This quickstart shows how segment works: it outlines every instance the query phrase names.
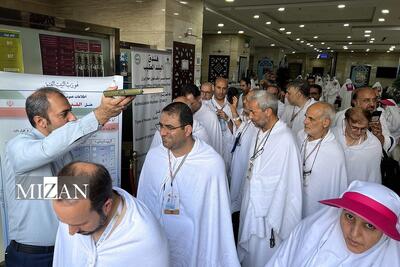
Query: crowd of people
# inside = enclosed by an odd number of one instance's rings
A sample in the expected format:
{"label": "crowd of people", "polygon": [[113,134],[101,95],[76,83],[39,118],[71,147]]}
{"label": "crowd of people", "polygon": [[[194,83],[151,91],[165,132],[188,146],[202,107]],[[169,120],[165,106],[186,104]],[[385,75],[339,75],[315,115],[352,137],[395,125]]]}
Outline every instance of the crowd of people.
{"label": "crowd of people", "polygon": [[[240,88],[229,88],[227,79],[219,77],[212,83],[206,82],[199,88],[193,84],[182,86],[179,97],[162,109],[156,133],[140,174],[137,199],[121,188],[113,187],[110,175],[105,167],[99,164],[74,160],[70,152],[101,128],[109,119],[120,114],[133,101],[133,97],[102,98],[101,103],[94,111],[80,119],[76,119],[66,98],[59,89],[48,87],[39,89],[26,99],[26,112],[34,130],[17,136],[9,141],[1,158],[1,174],[3,179],[10,242],[6,251],[6,266],[225,266],[261,267],[308,266],[400,266],[400,198],[396,193],[383,185],[380,165],[383,154],[391,155],[399,142],[400,115],[397,105],[390,100],[380,100],[380,86],[355,88],[348,79],[342,87],[336,79],[314,77],[292,80],[282,89],[275,82],[273,73],[258,85],[246,78],[240,80]],[[89,198],[45,200],[17,200],[14,189],[16,179],[57,175],[61,177],[86,177],[89,182]],[[386,113],[387,107],[393,107],[390,117]]]}

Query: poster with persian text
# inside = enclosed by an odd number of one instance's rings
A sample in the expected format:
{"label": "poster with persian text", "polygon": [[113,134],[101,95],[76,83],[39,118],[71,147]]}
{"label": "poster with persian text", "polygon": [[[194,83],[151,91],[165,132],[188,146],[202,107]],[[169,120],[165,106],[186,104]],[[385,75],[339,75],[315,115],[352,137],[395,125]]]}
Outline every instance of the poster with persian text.
{"label": "poster with persian text", "polygon": [[[0,124],[3,125],[0,134],[0,153],[3,152],[6,142],[18,134],[31,131],[32,127],[29,122],[25,110],[25,100],[35,90],[41,87],[48,86],[55,87],[62,90],[70,103],[73,112],[78,119],[86,115],[91,112],[100,104],[102,92],[111,85],[115,84],[121,89],[123,85],[123,76],[118,76],[102,77],[98,78],[53,76],[44,75],[22,74],[4,72],[0,72]],[[113,118],[103,126],[101,130],[95,133],[83,144],[72,151],[74,159],[98,163],[104,165],[108,170],[112,176],[114,185],[120,186],[121,160],[122,114],[120,116]]]}
{"label": "poster with persian text", "polygon": [[24,72],[23,57],[21,40],[19,31],[0,29],[0,71],[19,72],[21,73]]}
{"label": "poster with persian text", "polygon": [[155,126],[159,121],[161,110],[172,101],[172,94],[171,90],[172,78],[172,56],[171,52],[146,49],[139,49],[135,48],[131,53],[132,69],[132,86],[135,88],[164,87],[164,93],[158,94],[139,95],[135,99],[133,106],[133,145],[138,157],[138,169],[140,170],[144,162],[145,157],[150,147],[155,131]]}

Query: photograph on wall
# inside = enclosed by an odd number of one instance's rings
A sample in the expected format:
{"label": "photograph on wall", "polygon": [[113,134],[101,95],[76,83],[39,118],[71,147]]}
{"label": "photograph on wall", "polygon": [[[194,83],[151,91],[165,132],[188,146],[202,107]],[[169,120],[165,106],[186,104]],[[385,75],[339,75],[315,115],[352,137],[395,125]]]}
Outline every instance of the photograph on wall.
{"label": "photograph on wall", "polygon": [[352,80],[355,87],[355,88],[359,88],[364,86],[368,86],[370,77],[371,67],[372,66],[362,65],[358,65],[356,66],[352,66],[351,68],[350,79]]}

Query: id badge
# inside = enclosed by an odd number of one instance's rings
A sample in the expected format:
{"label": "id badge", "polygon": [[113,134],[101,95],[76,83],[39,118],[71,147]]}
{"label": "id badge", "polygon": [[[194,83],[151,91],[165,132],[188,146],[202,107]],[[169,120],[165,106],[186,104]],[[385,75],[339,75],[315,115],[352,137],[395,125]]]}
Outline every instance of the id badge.
{"label": "id badge", "polygon": [[169,215],[179,215],[179,196],[178,189],[176,188],[171,187],[171,183],[167,183],[164,193],[163,209],[163,213]]}
{"label": "id badge", "polygon": [[249,162],[249,166],[247,171],[246,178],[250,180],[251,179],[253,166],[254,165],[253,160],[250,160]]}

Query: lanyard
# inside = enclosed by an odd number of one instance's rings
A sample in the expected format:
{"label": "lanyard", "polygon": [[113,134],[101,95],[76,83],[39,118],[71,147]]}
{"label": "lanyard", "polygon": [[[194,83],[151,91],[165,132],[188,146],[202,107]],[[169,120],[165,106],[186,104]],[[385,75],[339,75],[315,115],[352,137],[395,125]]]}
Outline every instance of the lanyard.
{"label": "lanyard", "polygon": [[170,150],[168,150],[169,169],[170,176],[171,180],[171,186],[172,188],[173,181],[175,177],[179,171],[186,159],[189,153],[185,154],[185,155],[175,171],[176,172],[173,172],[172,165],[171,161]]}
{"label": "lanyard", "polygon": [[[322,142],[326,135],[324,135],[318,142],[314,148],[312,149],[308,155],[306,154],[308,139],[309,139],[307,136],[303,143],[300,151],[303,151],[303,180],[305,180],[305,176],[311,175],[313,167],[315,163],[319,150],[321,146]],[[305,170],[306,166],[306,162],[310,156],[314,153],[315,149],[316,151],[310,170],[307,171]],[[304,151],[303,149],[304,146]]]}
{"label": "lanyard", "polygon": [[114,228],[117,221],[117,220],[122,212],[122,203],[123,201],[121,196],[120,202],[118,206],[117,210],[108,224],[106,228],[99,239],[96,243],[96,247],[99,247],[111,233]]}
{"label": "lanyard", "polygon": [[261,141],[259,145],[258,144],[258,140],[261,129],[259,130],[257,134],[256,141],[253,152],[253,154],[250,159],[251,163],[253,161],[263,153],[265,144],[268,140],[269,136],[278,120],[277,120],[271,128],[267,134]]}
{"label": "lanyard", "polygon": [[294,120],[298,115],[304,108],[311,99],[310,99],[303,105],[304,106],[300,108],[299,111],[298,110],[295,114],[295,108],[297,107],[293,107],[292,115],[290,121],[290,126],[291,128]]}
{"label": "lanyard", "polygon": [[231,153],[234,153],[235,149],[236,151],[237,146],[240,146],[241,137],[242,137],[249,127],[249,126],[251,122],[249,121],[247,121],[245,127],[244,125],[244,129],[240,132],[238,134],[236,138],[235,137],[235,141],[233,147],[231,151]]}
{"label": "lanyard", "polygon": [[[220,109],[216,106],[219,105],[215,100],[214,97],[212,100],[211,98],[211,103],[216,110]],[[220,110],[223,110],[225,108],[226,104],[226,102],[224,102],[224,104],[221,108]]]}

